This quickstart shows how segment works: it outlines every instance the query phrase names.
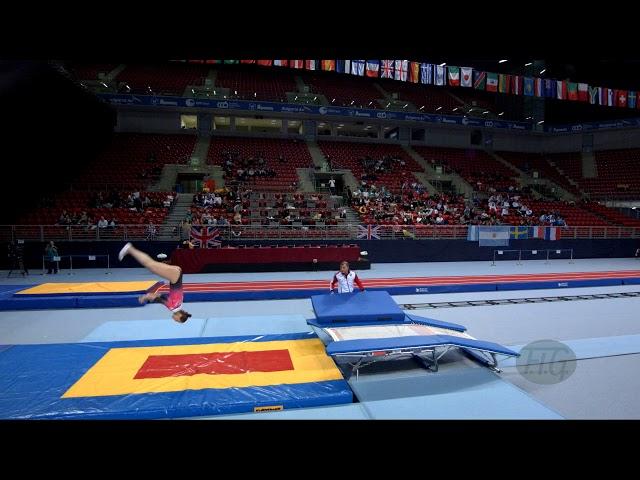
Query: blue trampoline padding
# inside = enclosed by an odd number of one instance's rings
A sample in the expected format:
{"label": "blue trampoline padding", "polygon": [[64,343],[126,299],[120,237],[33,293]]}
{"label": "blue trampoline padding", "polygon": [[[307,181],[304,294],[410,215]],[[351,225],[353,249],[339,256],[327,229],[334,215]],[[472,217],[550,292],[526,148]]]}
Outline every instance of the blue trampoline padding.
{"label": "blue trampoline padding", "polygon": [[405,314],[386,291],[367,291],[351,293],[318,295],[310,297],[318,323],[328,325],[338,323],[349,323],[373,321],[386,321],[395,320],[399,322],[403,322]]}
{"label": "blue trampoline padding", "polygon": [[406,319],[411,322],[428,326],[432,326],[442,328],[453,330],[461,332],[466,332],[467,328],[461,325],[457,324],[434,319],[425,317],[422,317],[410,314],[406,314]]}
{"label": "blue trampoline padding", "polygon": [[543,289],[572,288],[603,286],[615,286],[623,284],[623,279],[613,279],[602,278],[602,279],[583,280],[551,281],[544,281],[505,283],[497,283],[497,290],[520,290]]}
{"label": "blue trampoline padding", "polygon": [[519,354],[501,345],[491,342],[457,337],[446,335],[428,335],[426,336],[412,336],[368,339],[339,341],[330,343],[326,349],[329,355],[345,354],[363,352],[370,352],[395,349],[408,348],[413,348],[450,345],[456,346],[462,348],[467,348],[486,351],[511,356],[518,356]]}
{"label": "blue trampoline padding", "polygon": [[372,320],[365,321],[345,322],[337,322],[334,324],[330,324],[324,323],[314,319],[308,319],[307,322],[308,324],[313,326],[322,329],[334,326],[344,327],[353,326],[392,325],[396,325],[400,324],[411,323],[407,321],[387,320],[380,320],[376,321]]}
{"label": "blue trampoline padding", "polygon": [[[380,321],[359,321],[351,323],[342,323],[339,325],[343,327],[352,326],[390,325],[407,324],[415,323],[449,329],[462,332],[467,331],[466,327],[461,325],[429,318],[416,316],[416,315],[405,314],[404,322],[399,322],[394,320]],[[322,329],[329,326],[314,319],[307,319],[308,324]]]}
{"label": "blue trampoline padding", "polygon": [[62,309],[71,309],[76,308],[77,300],[72,297],[54,297],[20,298],[13,297],[0,299],[0,311],[21,310],[39,310]]}
{"label": "blue trampoline padding", "polygon": [[246,341],[259,342],[316,338],[312,332],[299,334],[158,340],[123,342],[34,345],[15,345],[0,354],[0,418],[7,419],[140,419],[177,418],[209,415],[253,412],[254,407],[280,405],[286,409],[352,403],[353,395],[346,381],[338,380],[309,383],[240,388],[189,390],[176,392],[121,395],[75,398],[61,398],[64,393],[79,379],[111,348],[168,345],[184,345]]}
{"label": "blue trampoline padding", "polygon": [[138,295],[133,295],[129,294],[127,295],[92,295],[86,296],[84,295],[76,297],[76,308],[101,308],[124,307],[137,307],[142,306],[138,299]]}
{"label": "blue trampoline padding", "polygon": [[138,295],[118,295],[98,296],[94,295],[90,296],[66,296],[26,296],[5,298],[0,295],[0,311],[23,310],[44,310],[63,309],[86,308],[143,307],[138,300]]}
{"label": "blue trampoline padding", "polygon": [[0,285],[0,294],[7,293],[13,293],[26,289],[31,288],[36,286],[36,284],[31,284],[29,285]]}
{"label": "blue trampoline padding", "polygon": [[640,278],[626,278],[624,279],[623,280],[623,284],[626,285],[635,285],[640,284]]}
{"label": "blue trampoline padding", "polygon": [[202,337],[202,334],[206,320],[201,318],[190,318],[187,323],[181,324],[177,323],[168,316],[161,320],[149,320],[115,321],[106,322],[96,328],[88,335],[82,339],[82,342],[102,342],[129,341],[153,339],[193,338]]}

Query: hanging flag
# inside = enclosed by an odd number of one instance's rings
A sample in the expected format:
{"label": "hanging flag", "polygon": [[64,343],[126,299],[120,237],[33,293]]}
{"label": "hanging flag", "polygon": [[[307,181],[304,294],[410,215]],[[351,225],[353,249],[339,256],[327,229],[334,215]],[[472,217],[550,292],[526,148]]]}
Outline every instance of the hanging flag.
{"label": "hanging flag", "polygon": [[560,240],[561,236],[561,231],[560,227],[545,227],[545,240],[552,240],[550,241]]}
{"label": "hanging flag", "polygon": [[547,227],[539,226],[535,226],[533,227],[529,227],[529,231],[528,234],[529,238],[537,238],[544,239],[545,237],[545,228]]}
{"label": "hanging flag", "polygon": [[334,60],[321,60],[321,69],[324,71],[335,71],[336,67],[336,61]]}
{"label": "hanging flag", "polygon": [[508,246],[510,237],[510,226],[479,226],[479,246]]}
{"label": "hanging flag", "polygon": [[379,76],[379,70],[380,64],[379,60],[367,60],[366,65],[366,76],[369,77],[378,78]]}
{"label": "hanging flag", "polygon": [[607,89],[607,94],[608,100],[607,105],[611,107],[615,106],[616,102],[615,101],[615,93],[613,89]]}
{"label": "hanging flag", "polygon": [[402,81],[406,81],[407,79],[408,60],[395,60],[395,79],[398,80]]}
{"label": "hanging flag", "polygon": [[567,98],[567,86],[565,81],[559,80],[557,82],[557,94],[556,98],[560,100],[563,100]]}
{"label": "hanging flag", "polygon": [[519,75],[512,75],[512,81],[511,90],[513,94],[518,95],[522,95],[523,83],[523,77]]}
{"label": "hanging flag", "polygon": [[305,60],[305,68],[308,70],[316,70],[316,60]]}
{"label": "hanging flag", "polygon": [[380,240],[380,231],[379,233],[380,226],[378,225],[366,224],[368,225],[358,225],[358,229],[357,238],[361,239],[359,238],[370,240],[375,239]]}
{"label": "hanging flag", "polygon": [[544,82],[544,96],[547,98],[556,98],[556,81],[551,79],[545,79]]}
{"label": "hanging flag", "polygon": [[495,73],[487,73],[487,75],[486,90],[490,92],[497,92],[498,84],[498,75]]}
{"label": "hanging flag", "polygon": [[193,245],[200,248],[215,248],[221,245],[219,230],[214,227],[195,226],[191,228],[190,235],[190,240]]}
{"label": "hanging flag", "polygon": [[468,225],[467,240],[470,241],[479,241],[479,227],[476,225],[470,225],[469,227]]}
{"label": "hanging flag", "polygon": [[597,103],[602,106],[606,105],[606,96],[605,89],[602,87],[598,87],[598,91],[597,94],[598,98],[598,102]]}
{"label": "hanging flag", "polygon": [[539,78],[534,78],[534,92],[536,97],[544,97],[543,84],[543,79]]}
{"label": "hanging flag", "polygon": [[634,91],[629,91],[628,94],[627,104],[628,108],[632,108],[632,109],[636,108],[636,92]]}
{"label": "hanging flag", "polygon": [[473,69],[469,67],[461,67],[461,72],[460,74],[461,78],[461,82],[460,82],[462,87],[472,87],[473,83]]}
{"label": "hanging flag", "polygon": [[409,81],[413,83],[419,83],[420,71],[420,62],[410,62],[409,67]]}
{"label": "hanging flag", "polygon": [[598,87],[590,87],[588,88],[589,96],[589,103],[593,105],[595,105],[599,103]]}
{"label": "hanging flag", "polygon": [[273,64],[274,66],[287,67],[288,65],[288,60],[273,60]]}
{"label": "hanging flag", "polygon": [[432,84],[433,82],[432,74],[433,68],[433,64],[423,63],[421,65],[421,83],[426,84]]}
{"label": "hanging flag", "polygon": [[290,67],[297,69],[302,69],[304,66],[304,60],[290,60]]}
{"label": "hanging flag", "polygon": [[435,68],[435,85],[437,85],[441,86],[445,84],[445,68],[444,66],[436,65]]}
{"label": "hanging flag", "polygon": [[486,72],[482,71],[475,71],[474,88],[480,90],[485,90],[486,84],[487,76]]}
{"label": "hanging flag", "polygon": [[[224,64],[238,64],[239,62],[239,60],[224,60]],[[259,60],[258,63],[260,62]]]}
{"label": "hanging flag", "polygon": [[448,82],[450,86],[460,86],[460,68],[456,66],[449,66],[448,68],[447,66],[448,72]]}
{"label": "hanging flag", "polygon": [[524,95],[527,96],[533,96],[534,94],[534,79],[531,77],[525,77],[524,80]]}
{"label": "hanging flag", "polygon": [[510,227],[510,238],[513,239],[527,239],[529,236],[529,228],[525,226],[514,226]]}
{"label": "hanging flag", "polygon": [[578,100],[583,102],[587,102],[589,99],[589,94],[588,92],[589,88],[588,84],[584,83],[578,83]]}
{"label": "hanging flag", "polygon": [[577,101],[578,99],[577,83],[573,82],[567,82],[567,99],[573,101]]}
{"label": "hanging flag", "polygon": [[509,93],[509,76],[505,74],[499,74],[498,77],[498,92],[503,93]]}
{"label": "hanging flag", "polygon": [[396,80],[400,80],[401,76],[402,66],[402,60],[395,60],[395,64],[394,79]]}
{"label": "hanging flag", "polygon": [[[243,64],[255,64],[256,60],[240,60],[240,63]],[[207,63],[209,62],[208,60]]]}
{"label": "hanging flag", "polygon": [[628,107],[627,106],[627,91],[625,90],[616,90],[616,106],[624,108]]}
{"label": "hanging flag", "polygon": [[351,74],[354,75],[360,76],[364,76],[365,72],[365,60],[351,60]]}
{"label": "hanging flag", "polygon": [[393,78],[393,60],[382,60],[381,69],[381,78]]}
{"label": "hanging flag", "polygon": [[341,73],[345,73],[345,61],[343,60],[336,60],[336,72]]}
{"label": "hanging flag", "polygon": [[349,74],[351,71],[351,63],[352,63],[350,59],[345,59],[344,62],[344,72],[345,74]]}

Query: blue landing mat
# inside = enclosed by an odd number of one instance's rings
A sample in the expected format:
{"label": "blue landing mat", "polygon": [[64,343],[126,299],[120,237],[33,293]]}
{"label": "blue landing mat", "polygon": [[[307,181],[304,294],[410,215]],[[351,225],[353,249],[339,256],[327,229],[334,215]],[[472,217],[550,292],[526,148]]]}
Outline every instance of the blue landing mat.
{"label": "blue landing mat", "polygon": [[[247,345],[247,351],[281,349],[282,343],[276,343],[271,346],[268,342],[286,342],[287,349],[295,360],[295,348],[301,348],[303,359],[308,347],[296,342],[319,341],[314,334],[303,334],[180,339],[121,342],[37,345],[14,345],[0,353],[0,419],[147,419],[192,417],[196,416],[253,412],[255,408],[279,406],[285,409],[345,404],[352,403],[352,391],[336,370],[337,378],[328,380],[324,370],[312,362],[298,369],[294,360],[293,376],[285,383],[263,383],[259,386],[232,386],[228,388],[188,387],[215,381],[216,374],[211,375],[143,377],[137,381],[139,373],[147,362],[159,354],[163,358],[200,352],[198,345],[240,342],[234,349]],[[138,372],[135,377],[126,376],[116,365],[130,366],[128,358],[143,364],[139,371],[137,362],[131,369]],[[69,392],[89,377],[89,383],[79,395],[69,396]],[[148,380],[156,380],[163,389],[150,391]],[[106,392],[115,385],[120,391],[124,388],[129,393],[115,394]],[[242,381],[243,375],[220,375],[234,378],[223,382]],[[168,355],[162,348],[144,349],[139,347],[164,347],[172,347]],[[174,386],[186,386],[177,390],[165,386],[170,383]],[[251,350],[248,345],[255,342],[265,346],[257,345]],[[121,358],[120,363],[113,363],[114,356]],[[105,364],[115,366],[105,370]],[[309,381],[310,377],[324,380]]]}

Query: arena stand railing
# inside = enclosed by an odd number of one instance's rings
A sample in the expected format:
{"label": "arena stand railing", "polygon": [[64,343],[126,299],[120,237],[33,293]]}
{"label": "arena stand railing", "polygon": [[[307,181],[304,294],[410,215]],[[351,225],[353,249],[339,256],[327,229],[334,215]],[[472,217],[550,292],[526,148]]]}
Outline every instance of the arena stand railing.
{"label": "arena stand railing", "polygon": [[[219,226],[207,225],[214,230],[218,230],[220,241],[243,240],[312,240],[347,239],[358,240],[378,239],[382,240],[413,239],[467,239],[467,225],[378,225],[342,224],[340,225],[281,225],[267,226],[245,225]],[[188,233],[177,226],[158,225],[150,232],[149,225],[119,225],[114,228],[96,228],[83,226],[37,225],[0,225],[0,240],[8,242],[16,240],[37,241],[97,241],[134,240],[138,241],[166,239],[178,241],[188,239]],[[640,227],[602,226],[578,226],[574,227],[561,227],[560,238],[565,239],[605,239],[640,238]]]}

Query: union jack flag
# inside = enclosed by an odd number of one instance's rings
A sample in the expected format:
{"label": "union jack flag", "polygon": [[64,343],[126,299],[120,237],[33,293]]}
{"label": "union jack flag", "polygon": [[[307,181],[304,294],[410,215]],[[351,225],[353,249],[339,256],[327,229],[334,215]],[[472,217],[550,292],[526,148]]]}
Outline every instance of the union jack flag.
{"label": "union jack flag", "polygon": [[395,80],[405,81],[407,80],[408,60],[395,60]]}
{"label": "union jack flag", "polygon": [[382,70],[381,75],[382,78],[393,78],[393,60],[382,60],[381,62],[382,66]]}
{"label": "union jack flag", "polygon": [[221,243],[219,230],[213,227],[196,226],[191,228],[190,236],[190,240],[194,245],[195,247],[206,248],[215,248],[220,247]]}
{"label": "union jack flag", "polygon": [[380,225],[373,225],[369,224],[367,225],[358,225],[358,231],[357,238],[366,238],[367,240],[376,239],[380,239],[378,232]]}

